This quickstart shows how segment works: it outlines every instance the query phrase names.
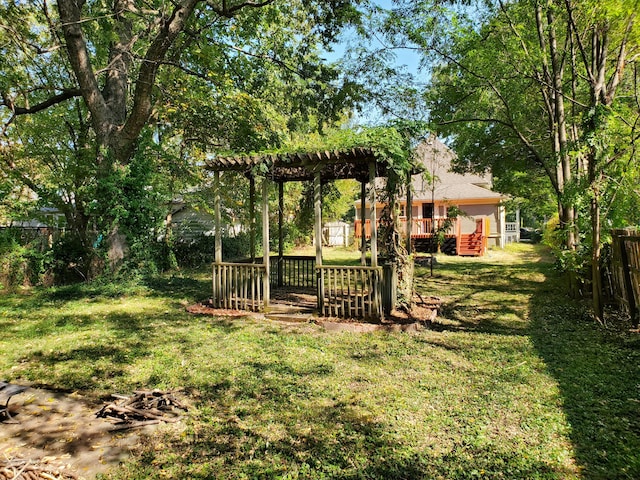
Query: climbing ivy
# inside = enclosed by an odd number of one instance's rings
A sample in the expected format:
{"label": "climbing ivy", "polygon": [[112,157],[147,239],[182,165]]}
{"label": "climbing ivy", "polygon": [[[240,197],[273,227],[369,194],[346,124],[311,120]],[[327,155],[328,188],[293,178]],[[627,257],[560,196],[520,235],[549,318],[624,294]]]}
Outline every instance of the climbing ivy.
{"label": "climbing ivy", "polygon": [[[335,129],[319,134],[303,134],[292,136],[282,148],[248,152],[226,152],[221,155],[235,155],[239,153],[261,156],[272,155],[281,155],[322,151],[346,151],[356,148],[370,148],[378,160],[382,161],[399,176],[403,175],[416,166],[413,160],[411,142],[413,130],[405,126],[370,127],[364,127],[356,129]],[[266,173],[265,168],[259,168],[254,172],[258,175]]]}

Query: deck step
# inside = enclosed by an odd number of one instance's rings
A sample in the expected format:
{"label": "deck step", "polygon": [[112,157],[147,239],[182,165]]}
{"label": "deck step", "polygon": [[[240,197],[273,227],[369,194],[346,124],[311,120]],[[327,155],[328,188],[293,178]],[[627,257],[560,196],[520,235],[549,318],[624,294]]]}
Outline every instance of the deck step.
{"label": "deck step", "polygon": [[481,256],[483,248],[483,241],[482,236],[474,234],[462,234],[460,238],[460,243],[458,249],[458,254],[462,256]]}
{"label": "deck step", "polygon": [[304,323],[308,323],[315,316],[311,313],[267,313],[264,318],[275,321],[287,322]]}

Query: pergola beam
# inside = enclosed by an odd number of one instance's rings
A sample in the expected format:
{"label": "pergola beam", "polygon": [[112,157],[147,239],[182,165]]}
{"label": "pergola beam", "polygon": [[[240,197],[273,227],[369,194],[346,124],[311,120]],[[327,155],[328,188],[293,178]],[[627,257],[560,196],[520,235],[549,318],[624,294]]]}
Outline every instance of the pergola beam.
{"label": "pergola beam", "polygon": [[284,241],[284,182],[280,181],[278,184],[278,258],[277,283],[278,287],[283,287],[283,271]]}
{"label": "pergola beam", "polygon": [[361,230],[361,243],[360,247],[361,251],[361,265],[366,267],[366,223],[365,219],[366,215],[366,182],[361,180],[361,197],[360,208]]}
{"label": "pergola beam", "polygon": [[256,244],[255,240],[256,234],[256,228],[255,199],[256,195],[255,178],[251,175],[249,179],[250,184],[249,205],[249,218],[250,240],[250,253],[251,263],[255,263],[256,255]]}

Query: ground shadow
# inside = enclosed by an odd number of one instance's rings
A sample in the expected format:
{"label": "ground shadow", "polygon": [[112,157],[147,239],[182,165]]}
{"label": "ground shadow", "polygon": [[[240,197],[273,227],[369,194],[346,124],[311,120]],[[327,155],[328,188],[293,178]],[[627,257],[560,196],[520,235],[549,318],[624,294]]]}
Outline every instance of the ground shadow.
{"label": "ground shadow", "polygon": [[570,301],[562,295],[562,291],[554,287],[552,280],[531,298],[531,337],[537,350],[558,383],[563,400],[563,409],[571,428],[570,435],[578,463],[583,467],[584,478],[619,479],[633,479],[640,478],[640,347],[637,335],[605,328],[596,324],[590,317],[584,306]]}
{"label": "ground shadow", "polygon": [[128,464],[140,478],[158,471],[171,478],[229,478],[420,479],[443,478],[451,479],[486,478],[544,478],[545,472],[555,479],[558,475],[550,466],[535,460],[524,460],[507,451],[497,451],[490,446],[471,445],[461,440],[451,447],[436,453],[402,442],[394,433],[394,426],[378,419],[349,396],[334,396],[317,387],[318,383],[311,381],[336,374],[332,364],[294,367],[277,360],[261,361],[243,365],[251,374],[235,376],[234,382],[224,381],[201,387],[198,401],[202,406],[193,429],[180,439],[174,436],[163,441],[169,448],[160,450],[151,442],[143,447],[134,463]]}
{"label": "ground shadow", "polygon": [[[525,262],[511,266],[471,261],[437,266],[435,277],[424,284],[451,295],[443,307],[442,318],[451,322],[434,323],[432,329],[446,331],[469,331],[481,333],[530,336],[536,350],[557,382],[562,398],[563,411],[570,426],[570,435],[576,460],[584,478],[631,479],[640,478],[640,367],[640,338],[617,325],[606,327],[597,324],[589,315],[587,303],[568,298],[565,280],[549,261],[530,257]],[[525,316],[508,303],[508,297],[513,291],[529,297]],[[506,325],[494,320],[496,314],[517,314],[524,321]],[[496,293],[493,301],[481,306],[475,301],[492,291]],[[531,273],[536,277],[536,281],[531,280]]]}

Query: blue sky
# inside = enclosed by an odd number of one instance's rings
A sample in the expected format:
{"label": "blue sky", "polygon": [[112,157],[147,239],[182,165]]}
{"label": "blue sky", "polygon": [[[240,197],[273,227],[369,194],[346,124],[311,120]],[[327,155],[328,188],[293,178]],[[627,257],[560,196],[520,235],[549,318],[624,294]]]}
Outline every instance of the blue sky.
{"label": "blue sky", "polygon": [[[408,49],[396,49],[393,53],[395,60],[393,63],[397,70],[403,70],[415,76],[418,83],[424,83],[428,73],[419,71],[420,57],[414,50]],[[334,52],[327,52],[324,56],[328,62],[337,62],[343,58],[345,51],[351,42],[355,42],[355,33],[353,29],[349,29],[342,33],[340,39],[334,46]],[[364,107],[363,111],[356,115],[353,121],[357,124],[373,124],[386,123],[389,119],[381,114],[376,107],[370,105]],[[382,38],[370,44],[369,50],[373,52],[379,49],[383,49],[385,45]],[[391,0],[378,0],[376,3],[383,8],[391,8],[392,4]]]}

